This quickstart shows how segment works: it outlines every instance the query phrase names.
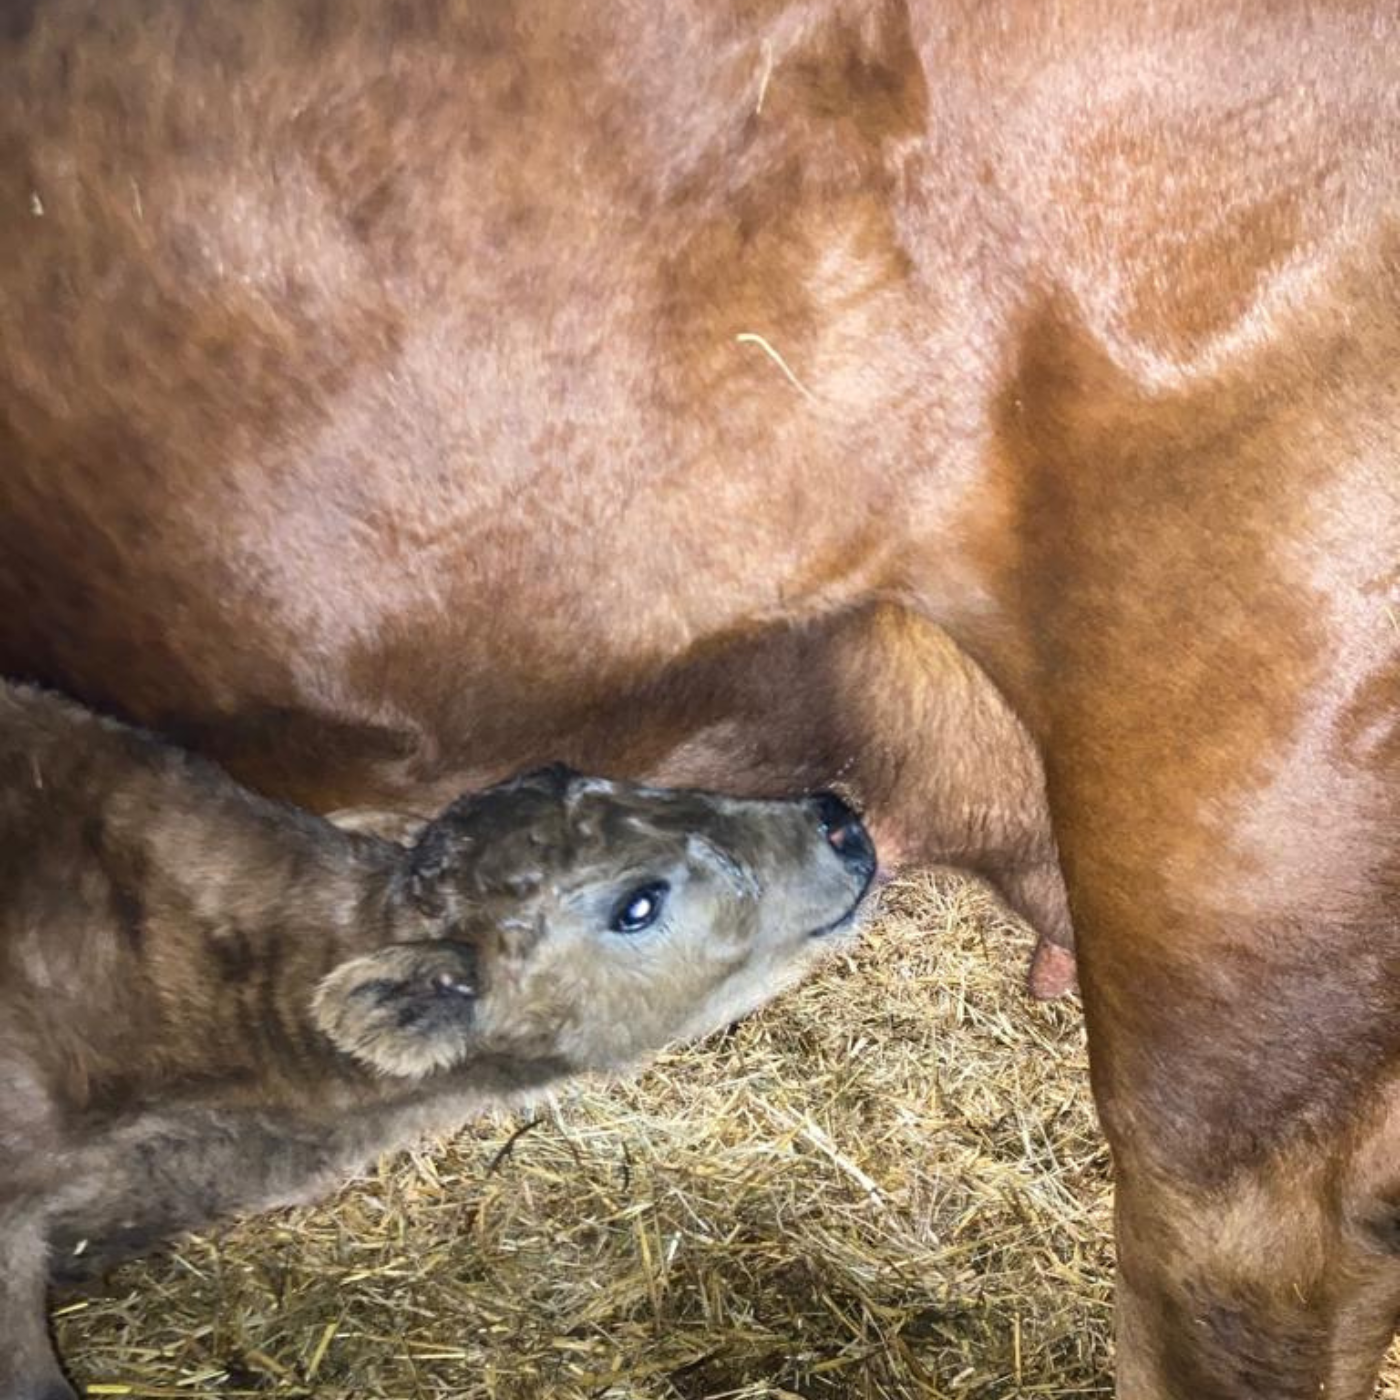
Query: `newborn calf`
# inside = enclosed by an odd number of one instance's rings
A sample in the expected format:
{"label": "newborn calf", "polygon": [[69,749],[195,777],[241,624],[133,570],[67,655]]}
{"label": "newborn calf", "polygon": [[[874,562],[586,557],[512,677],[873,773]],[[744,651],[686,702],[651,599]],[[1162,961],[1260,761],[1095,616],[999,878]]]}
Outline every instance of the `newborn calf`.
{"label": "newborn calf", "polygon": [[0,1400],[71,1398],[46,1337],[45,1286],[93,1271],[224,1213],[310,1199],[375,1154],[507,1097],[539,1091],[578,1071],[629,1067],[665,1044],[727,1024],[800,976],[851,922],[876,866],[859,819],[834,796],[771,803],[619,785],[550,768],[458,801],[403,845],[254,796],[211,765],[49,695],[0,682]]}

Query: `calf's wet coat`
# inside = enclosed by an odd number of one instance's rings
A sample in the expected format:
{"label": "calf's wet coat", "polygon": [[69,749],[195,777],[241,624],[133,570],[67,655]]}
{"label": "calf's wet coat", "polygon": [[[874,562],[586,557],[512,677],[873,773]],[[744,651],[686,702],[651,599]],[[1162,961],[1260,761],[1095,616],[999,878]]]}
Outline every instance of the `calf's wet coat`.
{"label": "calf's wet coat", "polygon": [[876,852],[856,813],[832,794],[772,802],[615,783],[552,766],[458,800],[399,842],[373,833],[376,817],[336,824],[245,790],[213,765],[39,690],[0,684],[0,1398],[68,1397],[44,1327],[45,1288],[53,1281],[73,1281],[227,1213],[310,1199],[378,1152],[459,1122],[486,1105],[540,1092],[579,1072],[626,1069],[669,1042],[706,1033],[746,1013],[814,966],[851,927],[876,871]]}

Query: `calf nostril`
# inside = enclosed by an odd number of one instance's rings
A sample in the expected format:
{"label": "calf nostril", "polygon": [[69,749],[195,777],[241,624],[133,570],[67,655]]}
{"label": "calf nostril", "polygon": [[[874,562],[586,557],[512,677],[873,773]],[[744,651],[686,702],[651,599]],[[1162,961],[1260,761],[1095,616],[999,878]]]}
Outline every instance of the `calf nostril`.
{"label": "calf nostril", "polygon": [[870,853],[871,847],[863,825],[854,810],[835,793],[823,792],[815,795],[813,800],[820,823],[828,843],[838,854],[848,861],[864,860]]}
{"label": "calf nostril", "polygon": [[812,800],[820,822],[825,829],[832,831],[845,827],[855,820],[855,814],[851,807],[834,792],[823,791],[814,795]]}

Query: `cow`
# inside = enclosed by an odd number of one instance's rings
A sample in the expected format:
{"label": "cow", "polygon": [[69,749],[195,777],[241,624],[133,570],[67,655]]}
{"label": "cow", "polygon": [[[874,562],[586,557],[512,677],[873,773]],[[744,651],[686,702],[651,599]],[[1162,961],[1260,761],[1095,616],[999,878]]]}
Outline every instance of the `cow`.
{"label": "cow", "polygon": [[[1048,983],[1067,982],[1072,928],[1097,1103],[1116,1166],[1118,1389],[1129,1400],[1367,1396],[1400,1303],[1400,226],[1400,14],[1388,0],[1062,0],[678,0],[666,5],[500,0],[256,0],[234,7],[161,0],[5,0],[0,37],[0,668],[57,685],[219,758],[256,787],[316,806],[417,806],[570,746],[601,771],[656,780],[699,768],[741,791],[750,757],[866,802],[875,836],[913,865],[934,856],[950,812],[974,838],[987,811],[990,863],[1048,920]],[[961,736],[940,732],[941,635],[997,702],[962,797],[931,772]],[[1035,800],[1009,815],[983,803],[1003,762]]]}
{"label": "cow", "polygon": [[874,849],[858,817],[834,794],[771,802],[621,785],[551,766],[455,801],[404,844],[367,832],[364,813],[342,826],[247,791],[212,764],[45,692],[0,683],[0,1394],[7,1400],[72,1400],[45,1333],[45,1284],[88,1276],[179,1231],[199,1229],[225,1213],[309,1199],[384,1150],[457,1124],[485,1106],[547,1091],[580,1072],[627,1069],[667,1043],[719,1028],[751,1010],[844,942],[877,869]]}

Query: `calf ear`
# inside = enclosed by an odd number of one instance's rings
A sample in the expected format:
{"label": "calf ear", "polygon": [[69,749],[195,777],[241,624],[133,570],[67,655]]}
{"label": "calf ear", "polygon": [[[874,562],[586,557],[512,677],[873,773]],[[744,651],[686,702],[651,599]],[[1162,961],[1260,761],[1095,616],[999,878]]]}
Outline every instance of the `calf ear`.
{"label": "calf ear", "polygon": [[417,1078],[460,1064],[471,1053],[478,993],[476,950],[466,943],[436,940],[393,945],[348,961],[333,969],[319,984],[311,1006],[314,1023],[342,1053],[347,1053],[381,1074]]}

